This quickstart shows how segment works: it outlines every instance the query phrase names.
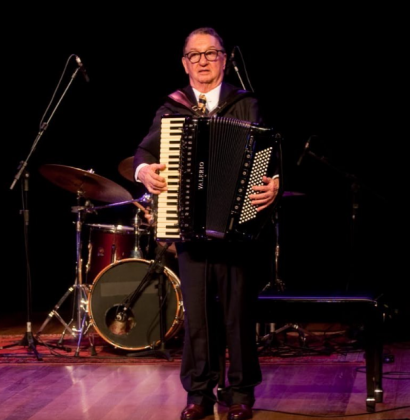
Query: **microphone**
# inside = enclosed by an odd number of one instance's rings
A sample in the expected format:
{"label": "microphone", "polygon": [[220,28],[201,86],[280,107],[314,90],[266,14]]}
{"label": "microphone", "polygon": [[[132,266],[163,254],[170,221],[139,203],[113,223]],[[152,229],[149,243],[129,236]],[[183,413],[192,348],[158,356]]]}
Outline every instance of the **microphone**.
{"label": "microphone", "polygon": [[127,319],[127,315],[126,311],[123,310],[123,311],[117,313],[115,319],[117,321],[121,322],[125,322]]}
{"label": "microphone", "polygon": [[226,69],[226,75],[229,75],[233,66],[234,69],[236,66],[236,64],[234,60],[235,58],[235,51],[237,47],[238,46],[234,46],[230,55]]}
{"label": "microphone", "polygon": [[89,82],[90,80],[86,70],[79,56],[75,56],[76,61],[84,78],[86,82]]}
{"label": "microphone", "polygon": [[303,151],[299,158],[297,162],[297,166],[301,166],[300,165],[302,162],[310,147],[310,143],[312,139],[313,136],[310,136],[305,144]]}

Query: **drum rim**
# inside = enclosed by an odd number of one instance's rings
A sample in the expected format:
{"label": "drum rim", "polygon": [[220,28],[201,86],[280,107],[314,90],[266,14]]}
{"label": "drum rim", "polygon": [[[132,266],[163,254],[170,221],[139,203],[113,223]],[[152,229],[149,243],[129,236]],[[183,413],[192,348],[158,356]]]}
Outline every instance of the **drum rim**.
{"label": "drum rim", "polygon": [[97,229],[103,231],[112,233],[123,232],[134,232],[135,230],[136,229],[132,226],[122,225],[121,224],[117,225],[111,224],[88,224],[84,225],[86,226]]}

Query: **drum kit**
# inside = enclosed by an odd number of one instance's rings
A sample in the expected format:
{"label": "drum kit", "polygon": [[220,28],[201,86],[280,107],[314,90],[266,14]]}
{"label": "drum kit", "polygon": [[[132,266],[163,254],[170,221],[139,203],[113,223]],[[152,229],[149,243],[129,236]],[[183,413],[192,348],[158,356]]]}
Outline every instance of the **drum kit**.
{"label": "drum kit", "polygon": [[[72,207],[72,212],[77,214],[76,221],[76,263],[74,283],[56,304],[38,331],[37,337],[41,334],[52,318],[56,317],[65,328],[56,347],[63,348],[64,337],[68,333],[77,340],[76,356],[78,356],[81,342],[84,336],[88,335],[92,355],[96,355],[94,343],[94,332],[98,333],[105,341],[119,349],[135,351],[140,355],[151,351],[169,359],[165,351],[164,342],[177,334],[183,325],[184,313],[179,279],[170,261],[176,262],[175,244],[156,242],[154,237],[155,215],[152,197],[148,193],[135,200],[129,191],[116,183],[89,170],[54,164],[45,164],[39,168],[40,173],[51,182],[64,189],[76,194],[76,206]],[[130,204],[136,206],[136,211],[132,226],[92,223],[85,223],[87,214],[96,212],[100,210]],[[132,156],[120,162],[118,172],[129,181],[133,181]],[[276,233],[275,264],[275,284],[279,290],[283,290],[283,284],[278,275],[279,242],[278,221],[275,219]],[[73,296],[72,319],[67,323],[58,311],[69,296]],[[88,229],[87,248],[85,253],[83,247],[83,225]],[[91,200],[108,203],[97,207],[92,204]],[[296,196],[302,193],[284,192],[283,196]],[[269,283],[266,287],[273,286]]]}
{"label": "drum kit", "polygon": [[[76,356],[78,356],[82,338],[88,334],[91,347],[91,354],[95,356],[94,337],[93,333],[97,332],[105,341],[117,348],[139,352],[164,346],[164,341],[174,337],[183,325],[183,308],[179,279],[173,270],[166,266],[165,256],[176,258],[175,248],[173,244],[156,243],[154,236],[155,221],[151,197],[148,193],[135,200],[129,191],[116,183],[89,170],[54,164],[45,164],[39,168],[40,173],[51,182],[64,189],[76,194],[76,206],[72,207],[72,212],[76,214],[76,258],[75,281],[54,307],[38,331],[37,338],[54,316],[65,326],[57,347],[62,347],[64,337],[68,333],[77,340]],[[85,224],[87,214],[111,207],[122,206],[128,204],[135,205],[136,211],[132,226],[112,225],[93,223]],[[132,157],[122,160],[117,169],[124,178],[133,181]],[[67,323],[59,312],[60,307],[69,296],[73,296],[73,304],[72,319]],[[87,228],[89,233],[86,254],[83,245],[84,238],[83,226]],[[96,207],[92,204],[91,200],[110,203]]]}

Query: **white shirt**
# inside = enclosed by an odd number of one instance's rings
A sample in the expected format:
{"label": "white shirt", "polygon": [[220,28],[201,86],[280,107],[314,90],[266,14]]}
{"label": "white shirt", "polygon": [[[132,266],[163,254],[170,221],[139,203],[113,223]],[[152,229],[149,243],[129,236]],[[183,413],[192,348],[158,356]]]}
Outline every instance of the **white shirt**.
{"label": "white shirt", "polygon": [[[206,107],[208,111],[209,112],[213,111],[218,105],[219,103],[219,99],[221,87],[221,85],[218,86],[212,90],[204,94],[206,97]],[[200,92],[197,90],[193,88],[194,93],[197,101],[198,102]]]}

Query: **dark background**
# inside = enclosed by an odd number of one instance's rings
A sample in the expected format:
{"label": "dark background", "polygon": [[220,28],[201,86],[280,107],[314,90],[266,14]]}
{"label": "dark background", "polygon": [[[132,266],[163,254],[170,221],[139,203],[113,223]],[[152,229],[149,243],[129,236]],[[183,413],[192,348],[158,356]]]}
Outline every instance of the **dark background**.
{"label": "dark background", "polygon": [[[279,212],[280,276],[288,290],[318,291],[323,290],[363,290],[383,294],[392,310],[400,316],[408,305],[404,292],[408,279],[402,242],[406,243],[403,181],[406,152],[404,137],[408,133],[398,128],[404,114],[401,103],[409,101],[404,93],[404,27],[401,22],[402,10],[300,8],[290,11],[271,10],[252,4],[253,8],[223,13],[206,6],[196,19],[191,5],[174,7],[150,6],[144,11],[119,6],[108,8],[80,7],[67,11],[27,9],[3,13],[3,52],[3,113],[1,183],[4,240],[1,311],[24,310],[26,306],[27,266],[31,271],[32,303],[34,310],[49,310],[74,282],[76,248],[75,215],[76,195],[40,175],[39,168],[44,164],[59,164],[85,170],[93,169],[95,173],[126,188],[136,199],[146,192],[123,177],[117,169],[121,161],[131,156],[148,129],[161,98],[188,82],[181,63],[182,46],[187,33],[200,26],[213,26],[225,40],[227,52],[238,46],[236,60],[246,88],[253,88],[265,107],[268,121],[283,137],[284,190],[305,194],[283,198]],[[21,181],[11,190],[18,164],[28,158],[29,186],[28,196],[30,265],[26,260],[23,230]],[[90,215],[86,222],[131,225],[135,209],[128,205],[99,211],[97,215]],[[61,77],[61,84],[46,115],[47,122],[58,100],[62,100],[34,151],[30,151],[39,132],[39,125]],[[66,61],[72,53],[80,56],[91,80],[88,84],[79,73],[61,98],[76,68],[75,60]],[[310,135],[310,150],[314,155],[306,155],[301,164],[297,162]],[[240,85],[237,75],[232,71],[226,79]],[[95,206],[107,204],[93,200]]]}

